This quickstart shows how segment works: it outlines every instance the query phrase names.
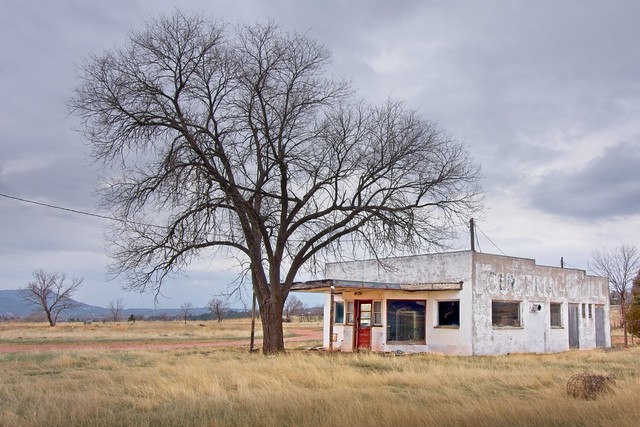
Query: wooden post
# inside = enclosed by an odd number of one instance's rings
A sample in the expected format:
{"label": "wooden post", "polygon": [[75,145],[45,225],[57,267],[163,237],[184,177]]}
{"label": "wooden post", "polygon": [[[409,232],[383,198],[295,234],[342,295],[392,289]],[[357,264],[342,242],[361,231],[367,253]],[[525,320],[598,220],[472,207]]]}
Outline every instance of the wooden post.
{"label": "wooden post", "polygon": [[470,220],[470,233],[471,247],[471,251],[474,252],[475,252],[475,225],[474,220],[472,217]]}
{"label": "wooden post", "polygon": [[564,260],[562,256],[560,262],[561,268],[564,268]]}
{"label": "wooden post", "polygon": [[251,322],[250,343],[250,353],[254,351],[254,345],[255,329],[256,307],[256,297],[255,288],[253,291],[252,303]]}
{"label": "wooden post", "polygon": [[330,304],[329,327],[329,351],[333,351],[333,338],[334,312],[334,292],[335,288],[332,284],[332,286],[330,286]]}

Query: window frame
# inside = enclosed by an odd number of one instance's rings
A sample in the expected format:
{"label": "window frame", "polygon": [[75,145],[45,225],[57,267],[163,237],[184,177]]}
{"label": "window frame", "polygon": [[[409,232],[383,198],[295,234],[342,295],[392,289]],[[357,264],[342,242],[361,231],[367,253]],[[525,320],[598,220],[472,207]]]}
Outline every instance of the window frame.
{"label": "window frame", "polygon": [[353,300],[347,300],[349,301],[345,301],[345,324],[349,325],[353,325],[355,321],[355,301]]}
{"label": "window frame", "polygon": [[[440,300],[436,301],[436,316],[437,314],[436,323],[436,328],[452,329],[460,329],[460,299],[455,300],[451,300]],[[440,304],[450,303],[457,304],[457,324],[452,323],[450,324],[442,324]]]}
{"label": "window frame", "polygon": [[373,300],[372,303],[372,326],[381,326],[383,325],[382,318],[382,300]]}
{"label": "window frame", "polygon": [[[553,329],[562,329],[564,328],[562,315],[563,311],[562,304],[563,303],[551,302],[549,306],[549,310],[550,316],[549,318],[550,322],[550,327]],[[558,308],[557,316],[558,324],[554,324],[553,320],[554,318],[554,307]]]}
{"label": "window frame", "polygon": [[[427,321],[427,306],[428,302],[427,299],[407,299],[398,298],[394,299],[386,299],[386,343],[392,345],[426,345]],[[407,337],[405,340],[389,339],[393,335],[390,331],[392,326],[395,322],[390,321],[389,316],[396,312],[390,310],[389,305],[398,302],[408,302],[415,303],[423,308],[421,330],[417,329],[422,333],[420,338],[414,340]],[[413,332],[417,328],[412,328],[409,333]]]}
{"label": "window frame", "polygon": [[[523,329],[522,316],[522,301],[500,300],[491,300],[491,324],[494,329]],[[512,305],[516,308],[515,314],[517,314],[517,324],[508,324],[496,323],[495,320],[494,315],[496,311],[494,304],[502,304],[504,309],[505,306]]]}

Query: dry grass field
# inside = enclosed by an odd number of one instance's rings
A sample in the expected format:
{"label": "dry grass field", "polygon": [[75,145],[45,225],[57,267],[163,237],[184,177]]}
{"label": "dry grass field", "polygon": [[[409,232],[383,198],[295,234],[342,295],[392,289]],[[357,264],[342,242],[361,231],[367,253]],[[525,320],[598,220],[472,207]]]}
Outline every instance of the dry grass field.
{"label": "dry grass field", "polygon": [[[640,418],[640,348],[569,352],[551,355],[515,355],[495,357],[458,357],[433,355],[391,356],[376,354],[332,354],[298,349],[315,342],[293,343],[287,355],[267,358],[233,346],[211,348],[156,350],[105,350],[90,346],[93,340],[129,340],[232,339],[245,335],[249,325],[245,322],[229,322],[225,325],[144,324],[139,322],[135,331],[118,331],[118,325],[98,325],[94,331],[26,325],[0,325],[0,343],[15,341],[81,340],[89,344],[80,351],[43,351],[0,354],[0,426],[252,426],[324,426],[360,425],[365,426],[423,425],[458,426],[602,425],[626,426],[637,425]],[[588,401],[574,399],[566,395],[565,386],[571,375],[584,371],[613,375],[616,381],[615,394]],[[287,328],[319,328],[315,325],[295,324]]]}

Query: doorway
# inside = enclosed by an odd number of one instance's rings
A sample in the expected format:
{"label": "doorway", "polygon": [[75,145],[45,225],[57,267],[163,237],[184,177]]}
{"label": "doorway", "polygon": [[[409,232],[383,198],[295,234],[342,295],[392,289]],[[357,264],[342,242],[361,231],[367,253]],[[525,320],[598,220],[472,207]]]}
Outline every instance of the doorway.
{"label": "doorway", "polygon": [[606,348],[605,324],[604,307],[600,305],[595,305],[595,329],[596,347],[601,348]]}
{"label": "doorway", "polygon": [[568,306],[568,318],[569,348],[573,349],[575,348],[579,348],[579,308],[580,304],[571,304],[571,302]]}
{"label": "doorway", "polygon": [[355,347],[357,351],[362,350],[371,350],[371,335],[372,313],[372,300],[355,300],[355,317],[356,315],[355,323],[356,327],[355,336]]}

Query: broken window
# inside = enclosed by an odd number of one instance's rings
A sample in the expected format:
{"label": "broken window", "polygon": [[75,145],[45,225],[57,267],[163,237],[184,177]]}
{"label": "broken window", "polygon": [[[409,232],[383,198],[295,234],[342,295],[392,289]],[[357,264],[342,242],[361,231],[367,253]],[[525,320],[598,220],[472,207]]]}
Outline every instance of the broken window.
{"label": "broken window", "polygon": [[521,327],[520,312],[520,302],[492,301],[492,325],[495,327]]}
{"label": "broken window", "polygon": [[334,311],[334,323],[344,323],[344,302],[339,301],[341,302],[335,302]]}
{"label": "broken window", "polygon": [[426,300],[387,300],[387,342],[399,342],[417,344],[425,344],[425,324],[426,304]]}
{"label": "broken window", "polygon": [[373,304],[373,324],[376,325],[381,325],[382,323],[382,301],[374,301]]}
{"label": "broken window", "polygon": [[438,301],[438,326],[458,327],[460,323],[460,318],[459,301]]}
{"label": "broken window", "polygon": [[561,328],[562,326],[562,318],[561,313],[562,313],[561,309],[562,305],[561,303],[551,303],[550,306],[550,326],[553,328]]}

